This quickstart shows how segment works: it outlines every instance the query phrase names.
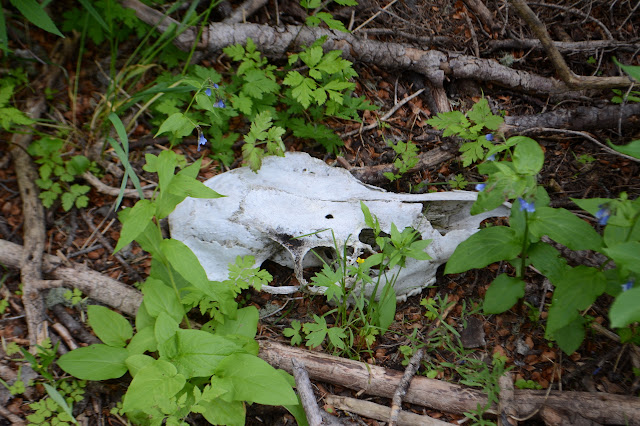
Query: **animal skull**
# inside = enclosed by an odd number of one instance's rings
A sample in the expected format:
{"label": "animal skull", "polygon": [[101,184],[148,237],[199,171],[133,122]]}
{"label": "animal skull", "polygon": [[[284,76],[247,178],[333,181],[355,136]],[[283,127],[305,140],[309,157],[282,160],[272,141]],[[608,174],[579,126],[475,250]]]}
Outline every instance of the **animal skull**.
{"label": "animal skull", "polygon": [[[426,194],[395,194],[360,182],[344,169],[334,168],[304,153],[288,153],[283,157],[266,157],[258,174],[245,167],[219,174],[204,183],[226,197],[215,199],[185,199],[168,218],[172,237],[185,243],[198,258],[211,281],[221,281],[228,278],[228,264],[234,262],[237,256],[255,256],[255,267],[270,259],[293,268],[300,286],[275,287],[263,286],[264,291],[285,295],[299,290],[322,291],[308,285],[303,277],[303,267],[320,264],[318,258],[311,250],[321,254],[337,249],[343,254],[346,246],[348,264],[355,264],[358,257],[375,251],[367,241],[367,228],[360,205],[362,200],[380,223],[382,231],[389,233],[393,222],[399,230],[412,226],[425,239],[433,240],[426,250],[433,260],[408,259],[397,280],[395,290],[399,300],[403,300],[435,282],[436,269],[448,260],[458,244],[477,231],[481,221],[488,217],[508,216],[509,211],[505,206],[473,217],[468,213],[478,194],[466,191],[442,192]],[[374,291],[371,285],[362,289],[367,297]],[[382,277],[379,292],[387,281]],[[387,272],[390,278],[398,271]]]}

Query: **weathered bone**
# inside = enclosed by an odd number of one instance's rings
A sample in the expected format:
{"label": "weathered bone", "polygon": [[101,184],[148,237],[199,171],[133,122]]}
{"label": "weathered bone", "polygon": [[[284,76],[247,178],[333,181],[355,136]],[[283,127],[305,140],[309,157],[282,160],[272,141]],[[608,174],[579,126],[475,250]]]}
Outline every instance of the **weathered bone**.
{"label": "weathered bone", "polygon": [[[256,267],[268,259],[293,267],[300,286],[275,287],[263,286],[264,291],[285,295],[299,290],[322,291],[307,285],[303,275],[303,267],[320,264],[318,258],[311,250],[321,255],[346,249],[348,262],[353,265],[360,255],[375,252],[366,239],[367,230],[359,201],[364,202],[379,220],[382,230],[389,234],[392,222],[401,230],[408,226],[416,229],[424,238],[433,240],[426,250],[432,261],[408,259],[397,280],[395,288],[398,299],[403,300],[435,282],[436,269],[448,260],[458,244],[477,231],[481,221],[489,217],[508,216],[510,212],[506,206],[473,217],[468,213],[478,194],[466,191],[443,192],[424,194],[394,194],[360,182],[343,169],[334,168],[304,153],[287,153],[285,157],[266,157],[258,174],[245,167],[215,176],[204,183],[227,197],[214,199],[185,199],[169,217],[172,237],[185,243],[198,257],[210,280],[220,281],[228,278],[228,264],[234,262],[237,256],[254,256]],[[371,285],[364,287],[364,292],[368,297],[374,291]],[[391,278],[398,270],[392,270],[386,274]],[[387,281],[382,277],[379,292]]]}

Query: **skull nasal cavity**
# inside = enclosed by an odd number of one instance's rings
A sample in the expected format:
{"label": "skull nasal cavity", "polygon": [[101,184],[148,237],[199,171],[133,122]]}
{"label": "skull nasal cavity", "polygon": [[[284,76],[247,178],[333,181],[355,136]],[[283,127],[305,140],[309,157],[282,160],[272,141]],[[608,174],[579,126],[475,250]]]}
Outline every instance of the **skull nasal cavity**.
{"label": "skull nasal cavity", "polygon": [[332,219],[334,218],[332,214],[328,214],[324,217],[327,219]]}

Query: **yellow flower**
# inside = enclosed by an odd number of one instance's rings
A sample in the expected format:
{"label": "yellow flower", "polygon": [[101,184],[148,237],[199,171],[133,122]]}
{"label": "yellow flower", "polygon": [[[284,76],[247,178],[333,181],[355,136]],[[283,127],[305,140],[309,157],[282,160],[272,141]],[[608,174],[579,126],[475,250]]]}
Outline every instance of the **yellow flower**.
{"label": "yellow flower", "polygon": [[356,262],[360,264],[364,263],[364,259],[363,259],[359,257],[358,257],[356,261],[358,261]]}

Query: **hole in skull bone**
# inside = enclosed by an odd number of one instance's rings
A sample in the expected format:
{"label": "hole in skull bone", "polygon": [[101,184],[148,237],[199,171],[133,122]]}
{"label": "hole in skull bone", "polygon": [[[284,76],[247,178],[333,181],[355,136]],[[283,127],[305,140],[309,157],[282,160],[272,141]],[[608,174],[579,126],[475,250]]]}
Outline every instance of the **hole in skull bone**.
{"label": "hole in skull bone", "polygon": [[334,218],[332,214],[328,214],[324,217],[327,219],[332,219]]}

